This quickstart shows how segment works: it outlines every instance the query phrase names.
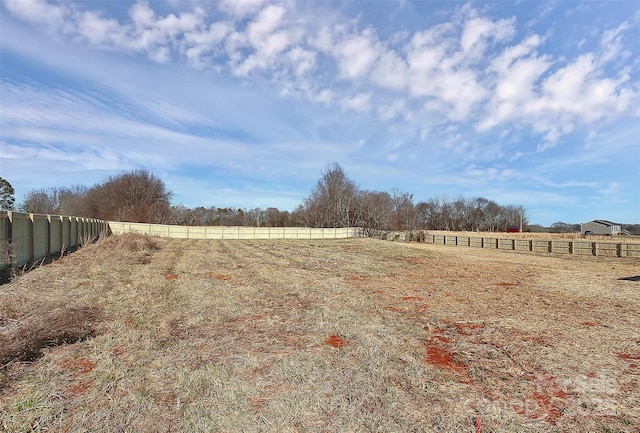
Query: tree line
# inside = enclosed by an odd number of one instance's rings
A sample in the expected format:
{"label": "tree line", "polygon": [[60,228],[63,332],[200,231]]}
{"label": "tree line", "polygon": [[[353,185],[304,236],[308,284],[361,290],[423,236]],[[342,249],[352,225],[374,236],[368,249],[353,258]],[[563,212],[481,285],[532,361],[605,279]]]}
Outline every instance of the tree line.
{"label": "tree line", "polygon": [[305,226],[316,227],[362,227],[369,230],[384,230],[388,231],[417,229],[463,231],[506,231],[508,226],[527,226],[527,216],[523,207],[514,205],[500,205],[493,201],[485,198],[458,198],[438,197],[415,203],[413,194],[395,189],[390,192],[359,189],[338,164],[334,163],[329,165],[308,196],[292,215]]}
{"label": "tree line", "polygon": [[107,177],[105,181],[90,187],[79,185],[68,187],[58,187],[34,189],[25,194],[23,201],[17,207],[18,211],[46,214],[68,215],[114,221],[147,222],[166,222],[171,214],[171,201],[172,193],[167,190],[163,181],[148,171],[139,169]]}
{"label": "tree line", "polygon": [[[80,185],[30,190],[17,207],[19,211],[46,214],[72,215],[106,220],[186,225],[282,227],[287,226],[326,227],[361,227],[370,232],[421,229],[463,231],[505,231],[508,226],[527,226],[526,212],[521,205],[500,205],[494,201],[480,197],[470,199],[441,197],[415,202],[413,194],[394,189],[390,192],[361,189],[346,174],[338,163],[328,165],[309,194],[293,212],[279,210],[275,207],[250,209],[209,207],[200,206],[193,208],[171,204],[172,193],[168,191],[163,181],[147,170],[138,169],[107,177],[105,181],[90,187]],[[5,208],[13,209],[13,202],[2,203]]]}

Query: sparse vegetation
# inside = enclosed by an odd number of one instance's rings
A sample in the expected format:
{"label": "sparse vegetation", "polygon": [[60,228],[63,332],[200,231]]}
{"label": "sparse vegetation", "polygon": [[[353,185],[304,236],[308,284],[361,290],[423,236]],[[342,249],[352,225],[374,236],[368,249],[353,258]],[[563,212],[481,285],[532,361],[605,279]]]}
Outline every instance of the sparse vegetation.
{"label": "sparse vegetation", "polygon": [[143,236],[127,235],[105,238],[47,266],[41,267],[0,288],[0,336],[15,341],[48,323],[50,333],[65,327],[63,311],[73,312],[71,323],[85,323],[91,332],[77,339],[58,339],[56,344],[32,344],[42,356],[25,356],[17,349],[0,372],[0,431],[156,431],[160,432],[239,431],[346,431],[531,432],[638,431],[640,420],[637,402],[640,397],[639,282],[620,278],[637,276],[639,261],[588,257],[554,257],[432,245],[383,242],[370,239],[333,240],[209,241],[156,239]]}

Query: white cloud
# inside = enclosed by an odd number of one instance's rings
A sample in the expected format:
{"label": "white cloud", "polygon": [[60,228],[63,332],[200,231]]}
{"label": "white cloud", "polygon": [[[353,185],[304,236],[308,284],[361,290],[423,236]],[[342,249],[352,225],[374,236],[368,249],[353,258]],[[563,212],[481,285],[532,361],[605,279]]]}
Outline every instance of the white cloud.
{"label": "white cloud", "polygon": [[298,46],[293,48],[287,52],[287,56],[295,75],[299,77],[311,71],[315,67],[316,61],[316,53],[312,51],[304,49]]}
{"label": "white cloud", "polygon": [[397,117],[410,116],[411,114],[410,110],[408,109],[407,104],[405,99],[399,99],[388,105],[382,105],[377,108],[377,112],[381,119],[385,121],[389,121]]}
{"label": "white cloud", "polygon": [[470,53],[475,57],[481,56],[484,52],[488,41],[491,38],[497,41],[509,40],[513,35],[515,31],[514,26],[515,18],[502,20],[495,22],[485,18],[477,17],[466,21],[461,40],[461,44],[463,52]]}
{"label": "white cloud", "polygon": [[501,55],[494,59],[489,67],[497,76],[492,98],[488,106],[488,112],[484,119],[478,125],[479,130],[484,131],[496,125],[515,119],[521,119],[525,112],[525,107],[528,101],[535,97],[539,80],[544,72],[549,68],[550,64],[546,56],[537,56],[535,50],[540,43],[539,35],[532,35],[520,44],[505,49]]}
{"label": "white cloud", "polygon": [[372,29],[364,29],[360,34],[348,35],[334,46],[333,53],[336,58],[341,77],[348,79],[357,79],[362,77],[368,73],[381,54],[381,47]]}
{"label": "white cloud", "polygon": [[371,107],[370,101],[371,97],[371,93],[359,93],[352,97],[347,97],[342,100],[343,107],[356,111],[361,112],[368,111]]}
{"label": "white cloud", "polygon": [[388,88],[397,91],[404,91],[407,86],[408,80],[408,68],[404,60],[397,54],[393,51],[385,51],[380,57],[379,61],[371,74],[371,78],[374,83],[382,87]]}
{"label": "white cloud", "polygon": [[58,6],[49,4],[44,0],[5,0],[5,5],[11,13],[23,19],[36,24],[45,25],[49,31],[57,31],[63,28],[66,19],[70,12],[64,5]]}
{"label": "white cloud", "polygon": [[237,19],[240,19],[253,14],[260,10],[265,2],[265,0],[221,0],[218,4],[219,9],[223,11]]}
{"label": "white cloud", "polygon": [[626,21],[615,28],[605,31],[602,36],[601,43],[602,54],[600,57],[600,62],[607,62],[614,59],[618,59],[628,57],[631,53],[623,48],[622,39],[622,34],[632,26]]}
{"label": "white cloud", "polygon": [[[640,91],[634,69],[620,66],[631,52],[624,38],[636,25],[625,21],[603,32],[599,46],[571,57],[553,53],[549,38],[533,34],[512,42],[518,30],[516,18],[494,19],[468,4],[438,17],[438,24],[415,26],[410,30],[385,28],[382,22],[364,22],[363,15],[352,19],[339,10],[317,17],[314,7],[300,7],[294,3],[270,3],[263,1],[222,1],[212,7],[205,2],[175,3],[183,10],[161,15],[155,3],[137,2],[120,21],[92,4],[67,2],[51,4],[41,0],[5,0],[6,9],[14,16],[88,47],[142,54],[158,63],[183,62],[198,69],[213,70],[220,76],[256,87],[268,83],[281,98],[301,98],[330,107],[372,115],[392,126],[402,121],[406,131],[429,131],[429,141],[441,138],[435,131],[441,126],[454,125],[463,131],[470,121],[481,133],[491,133],[492,129],[533,132],[541,141],[538,151],[558,145],[562,138],[581,127],[625,116],[640,116]],[[205,123],[210,119],[191,110],[173,106],[167,101],[147,102],[147,109],[156,116],[174,124]],[[463,151],[469,140],[457,133],[442,132],[442,142]],[[416,107],[426,107],[422,112],[414,111]],[[480,153],[474,149],[469,158]]]}

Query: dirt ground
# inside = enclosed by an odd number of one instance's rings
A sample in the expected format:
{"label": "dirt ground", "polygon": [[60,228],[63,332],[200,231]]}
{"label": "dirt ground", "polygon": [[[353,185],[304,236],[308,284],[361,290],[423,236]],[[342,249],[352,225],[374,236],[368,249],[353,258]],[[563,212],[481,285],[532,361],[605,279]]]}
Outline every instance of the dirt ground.
{"label": "dirt ground", "polygon": [[87,323],[101,321],[82,337],[44,345],[39,354],[7,361],[0,371],[0,431],[20,431],[295,432],[299,431],[462,432],[640,432],[640,259],[577,257],[362,239],[330,240],[210,241],[154,239],[139,237],[110,237],[0,287],[0,342],[15,342],[15,335],[31,335],[24,330],[59,311],[75,312],[74,329],[83,329],[81,311],[92,311]]}

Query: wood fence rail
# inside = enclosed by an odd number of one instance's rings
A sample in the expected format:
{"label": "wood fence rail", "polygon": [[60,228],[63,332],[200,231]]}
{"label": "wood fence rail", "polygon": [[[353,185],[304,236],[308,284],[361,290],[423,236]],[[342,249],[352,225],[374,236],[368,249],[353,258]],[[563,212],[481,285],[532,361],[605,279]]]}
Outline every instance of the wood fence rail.
{"label": "wood fence rail", "polygon": [[581,255],[623,257],[640,257],[640,243],[618,242],[609,242],[581,240],[554,239],[550,240],[517,238],[483,237],[437,234],[422,232],[405,232],[404,236],[405,240],[414,240],[425,243],[506,250],[530,252]]}

